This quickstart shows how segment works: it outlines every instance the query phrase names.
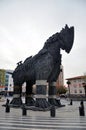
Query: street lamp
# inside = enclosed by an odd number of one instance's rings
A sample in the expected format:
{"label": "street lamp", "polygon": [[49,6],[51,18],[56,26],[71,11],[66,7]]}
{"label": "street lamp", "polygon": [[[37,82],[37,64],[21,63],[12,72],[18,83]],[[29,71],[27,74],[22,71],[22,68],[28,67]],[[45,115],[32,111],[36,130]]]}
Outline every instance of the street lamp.
{"label": "street lamp", "polygon": [[67,83],[69,91],[69,98],[70,96],[70,85],[71,83],[68,79]]}
{"label": "street lamp", "polygon": [[85,92],[85,98],[86,96],[86,83],[85,82],[81,84],[83,85]]}

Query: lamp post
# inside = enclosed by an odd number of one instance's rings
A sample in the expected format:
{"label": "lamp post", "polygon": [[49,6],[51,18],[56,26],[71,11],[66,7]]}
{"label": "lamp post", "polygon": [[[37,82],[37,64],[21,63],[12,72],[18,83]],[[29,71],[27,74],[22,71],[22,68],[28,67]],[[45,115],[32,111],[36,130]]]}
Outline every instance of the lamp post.
{"label": "lamp post", "polygon": [[70,86],[71,82],[69,81],[67,81],[68,88],[69,92],[69,99],[70,97]]}
{"label": "lamp post", "polygon": [[85,98],[86,96],[86,83],[85,82],[81,84],[83,85],[85,92]]}

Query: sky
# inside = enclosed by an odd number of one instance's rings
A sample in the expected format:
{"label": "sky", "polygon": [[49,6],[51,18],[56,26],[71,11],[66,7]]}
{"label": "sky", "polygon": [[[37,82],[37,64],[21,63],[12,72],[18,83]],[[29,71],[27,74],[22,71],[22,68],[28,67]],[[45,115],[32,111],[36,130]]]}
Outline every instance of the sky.
{"label": "sky", "polygon": [[61,50],[62,58],[62,64],[64,67],[64,79],[77,76],[84,75],[86,72],[86,0],[0,0],[0,69],[10,69],[14,70],[16,67],[16,63],[22,60],[23,61],[28,57],[32,55],[32,56],[38,53],[42,48],[46,40],[51,36],[57,32],[61,32],[60,31],[67,23],[70,28],[70,26],[74,26],[74,43],[71,52],[68,54],[64,51]]}

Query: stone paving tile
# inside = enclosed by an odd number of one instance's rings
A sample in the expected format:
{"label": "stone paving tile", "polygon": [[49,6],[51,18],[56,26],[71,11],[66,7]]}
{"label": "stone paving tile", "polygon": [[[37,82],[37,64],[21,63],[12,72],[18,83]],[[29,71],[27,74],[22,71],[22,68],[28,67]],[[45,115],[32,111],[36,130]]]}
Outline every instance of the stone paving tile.
{"label": "stone paving tile", "polygon": [[[2,107],[2,104],[4,104],[4,102],[0,102],[0,130],[49,130],[47,129],[54,130],[86,130],[86,116],[80,116],[79,113],[79,108],[80,102],[75,102],[74,101],[72,106],[68,105],[69,103],[69,101],[65,100],[61,100],[62,104],[65,104],[65,107],[60,108],[56,109],[56,116],[54,117],[50,117],[50,111],[45,112],[39,111],[34,111],[28,110],[27,112],[27,116],[22,116],[22,110],[20,109],[16,109],[12,108],[10,109],[10,113],[6,113],[5,111],[5,107]],[[85,114],[86,112],[86,102],[84,102],[85,110]]]}

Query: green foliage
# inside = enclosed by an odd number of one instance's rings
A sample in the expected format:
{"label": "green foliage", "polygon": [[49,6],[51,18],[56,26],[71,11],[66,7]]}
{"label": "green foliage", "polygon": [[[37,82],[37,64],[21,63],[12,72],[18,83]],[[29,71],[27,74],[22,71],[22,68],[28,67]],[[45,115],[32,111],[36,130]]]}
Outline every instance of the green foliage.
{"label": "green foliage", "polygon": [[57,93],[60,94],[65,94],[67,92],[67,88],[63,86],[61,86],[57,88]]}
{"label": "green foliage", "polygon": [[5,84],[5,70],[4,69],[0,69],[0,86],[4,86]]}

